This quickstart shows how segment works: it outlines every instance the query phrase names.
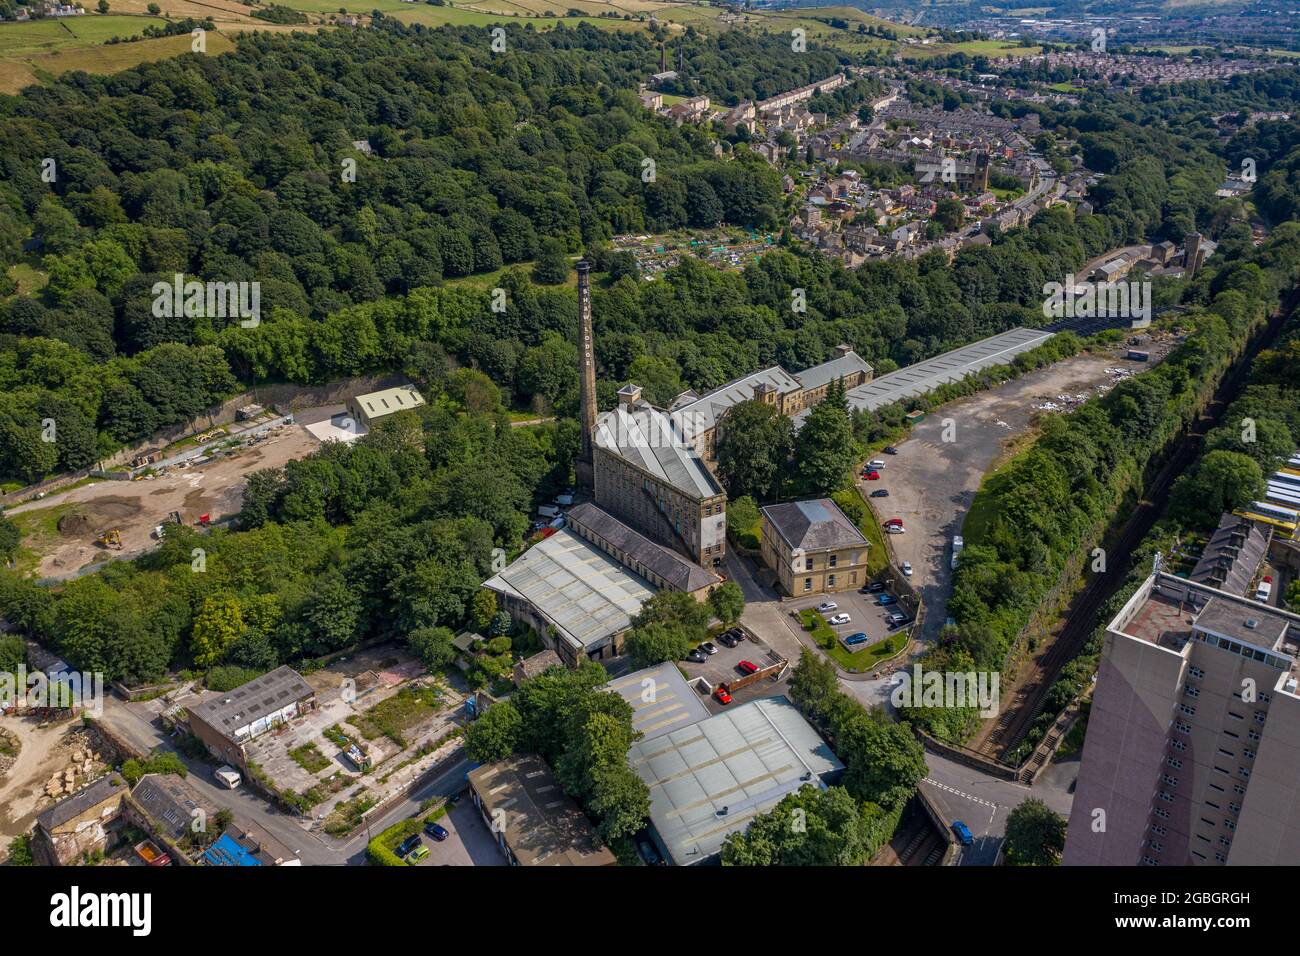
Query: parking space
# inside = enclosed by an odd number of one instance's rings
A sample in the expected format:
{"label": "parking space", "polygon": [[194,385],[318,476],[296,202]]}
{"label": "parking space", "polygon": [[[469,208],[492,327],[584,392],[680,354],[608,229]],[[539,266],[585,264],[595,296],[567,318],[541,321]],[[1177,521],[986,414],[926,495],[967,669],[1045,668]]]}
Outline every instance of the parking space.
{"label": "parking space", "polygon": [[431,853],[418,865],[425,866],[504,866],[506,861],[489,829],[470,800],[466,797],[450,808],[449,812],[437,821],[450,833],[444,841],[437,841],[425,834],[421,837]]}
{"label": "parking space", "polygon": [[[748,628],[741,626],[746,638],[733,648],[729,648],[715,638],[711,641],[718,651],[701,663],[686,661],[677,662],[690,681],[702,677],[712,689],[722,683],[730,684],[745,675],[739,666],[742,661],[748,661],[761,669],[775,663],[781,656]],[[717,713],[729,706],[785,693],[789,671],[781,681],[762,680],[735,691],[731,705],[723,705],[710,695],[704,702],[711,713]]]}
{"label": "parking space", "polygon": [[862,593],[858,589],[827,594],[812,595],[788,601],[785,606],[795,613],[789,623],[792,628],[803,629],[798,617],[801,612],[810,608],[815,609],[827,602],[835,603],[836,610],[822,614],[829,622],[838,615],[847,614],[849,618],[847,623],[831,626],[839,637],[846,637],[860,632],[867,635],[868,640],[856,649],[863,650],[906,627],[906,624],[894,626],[889,619],[890,614],[899,611],[896,601],[884,605],[880,603],[882,597],[894,598],[887,590],[876,593]]}

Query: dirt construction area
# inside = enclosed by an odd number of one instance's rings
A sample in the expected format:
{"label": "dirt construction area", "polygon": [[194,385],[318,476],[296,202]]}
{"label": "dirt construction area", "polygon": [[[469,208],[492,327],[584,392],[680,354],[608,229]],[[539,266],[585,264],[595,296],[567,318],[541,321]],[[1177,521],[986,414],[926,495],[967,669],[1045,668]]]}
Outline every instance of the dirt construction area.
{"label": "dirt construction area", "polygon": [[[247,474],[264,468],[277,467],[308,455],[318,448],[321,442],[301,425],[293,424],[253,447],[245,448],[202,465],[171,469],[166,475],[127,481],[104,480],[77,487],[43,500],[22,505],[5,512],[25,532],[20,565],[42,577],[66,577],[86,566],[112,557],[138,555],[155,547],[154,528],[166,522],[171,511],[179,512],[184,523],[193,525],[202,514],[209,514],[213,523],[240,511]],[[109,549],[98,542],[99,534],[113,529],[120,533],[121,547]]]}
{"label": "dirt construction area", "polygon": [[75,791],[102,774],[114,759],[95,733],[73,719],[42,726],[32,718],[12,716],[0,717],[0,728],[18,742],[16,758],[0,776],[0,849],[7,846],[11,838],[29,831],[37,815],[62,797]]}

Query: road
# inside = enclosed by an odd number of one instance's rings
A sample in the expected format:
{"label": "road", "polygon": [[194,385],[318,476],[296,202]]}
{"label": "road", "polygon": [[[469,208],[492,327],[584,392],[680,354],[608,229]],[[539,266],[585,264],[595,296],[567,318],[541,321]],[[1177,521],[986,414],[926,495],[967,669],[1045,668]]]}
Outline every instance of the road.
{"label": "road", "polygon": [[424,801],[436,796],[449,796],[462,789],[469,762],[461,759],[421,785],[351,836],[339,839],[311,831],[303,819],[280,812],[262,797],[245,788],[229,790],[212,782],[212,764],[189,758],[179,752],[157,723],[147,721],[122,701],[110,695],[105,698],[104,712],[101,719],[112,731],[145,754],[157,749],[178,754],[190,770],[186,780],[210,807],[228,810],[239,819],[257,825],[288,846],[306,866],[358,865],[364,862],[364,851],[370,837],[418,811]]}
{"label": "road", "polygon": [[1079,765],[1077,757],[1060,762],[1043,773],[1033,788],[989,775],[933,753],[926,752],[928,774],[920,786],[948,824],[959,819],[966,823],[975,839],[974,846],[962,849],[958,863],[963,866],[988,866],[994,863],[1004,840],[1007,817],[1014,808],[1030,797],[1041,799],[1051,809],[1068,820],[1073,800],[1073,788]]}

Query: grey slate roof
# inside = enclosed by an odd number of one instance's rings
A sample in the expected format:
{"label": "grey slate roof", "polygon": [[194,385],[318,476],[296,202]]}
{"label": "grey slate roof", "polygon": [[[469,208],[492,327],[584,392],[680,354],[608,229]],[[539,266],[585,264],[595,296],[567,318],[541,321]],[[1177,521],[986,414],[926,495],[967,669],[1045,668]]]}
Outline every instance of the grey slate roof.
{"label": "grey slate roof", "polygon": [[[692,592],[720,581],[715,573],[650,540],[593,503],[585,502],[572,508],[566,515],[570,526],[588,529],[592,534],[604,540],[677,590]],[[642,567],[633,566],[629,569],[644,576]]]}
{"label": "grey slate roof", "polygon": [[623,405],[598,417],[594,437],[596,445],[615,454],[692,497],[707,498],[722,494],[722,489],[705,466],[687,439],[668,415],[644,402],[639,402],[629,408]]}
{"label": "grey slate roof", "polygon": [[1231,514],[1223,514],[1219,525],[1207,543],[1198,562],[1189,577],[1191,581],[1210,586],[1235,595],[1245,596],[1264,557],[1266,546],[1266,538],[1249,519]]}
{"label": "grey slate roof", "polygon": [[701,396],[694,401],[674,407],[671,415],[687,439],[693,439],[695,435],[715,427],[723,414],[739,403],[755,399],[755,386],[761,384],[769,386],[781,394],[799,390],[802,386],[797,378],[789,374],[779,366],[771,366],[735,380]]}
{"label": "grey slate roof", "polygon": [[190,716],[197,716],[205,723],[223,733],[233,736],[236,731],[263,717],[281,710],[290,704],[312,696],[315,692],[298,673],[285,664],[228,692],[215,694],[201,702],[188,708]]}
{"label": "grey slate roof", "polygon": [[873,367],[854,352],[850,351],[844,355],[812,367],[794,375],[804,389],[813,389],[850,374],[858,372],[870,373]]}
{"label": "grey slate roof", "polygon": [[65,798],[46,810],[37,817],[37,824],[48,831],[73,819],[93,807],[113,797],[115,793],[119,795],[126,793],[126,787],[120,775],[114,772],[110,772],[73,794]]}
{"label": "grey slate roof", "polygon": [[209,817],[217,812],[200,803],[198,794],[177,775],[148,774],[139,781],[131,793],[132,800],[158,825],[163,835],[174,841],[179,840],[190,832],[195,810],[201,810]]}
{"label": "grey slate roof", "polygon": [[865,537],[833,501],[827,498],[766,505],[760,510],[771,526],[792,548],[810,551],[832,548],[863,546],[867,543]]}

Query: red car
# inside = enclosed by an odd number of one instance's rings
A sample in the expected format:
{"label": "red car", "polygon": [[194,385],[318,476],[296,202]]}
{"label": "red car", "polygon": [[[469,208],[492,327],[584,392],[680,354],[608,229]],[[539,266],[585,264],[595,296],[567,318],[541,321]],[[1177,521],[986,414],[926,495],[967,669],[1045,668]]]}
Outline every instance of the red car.
{"label": "red car", "polygon": [[743,673],[748,675],[754,673],[759,669],[757,665],[747,660],[742,660],[737,664],[737,668]]}
{"label": "red car", "polygon": [[896,526],[900,526],[904,523],[901,518],[892,518],[887,520],[883,523],[885,527]]}
{"label": "red car", "polygon": [[719,686],[714,693],[714,697],[723,705],[729,704],[733,699],[724,686]]}
{"label": "red car", "polygon": [[880,475],[878,471],[872,470],[863,474],[866,480],[872,481],[880,479]]}

